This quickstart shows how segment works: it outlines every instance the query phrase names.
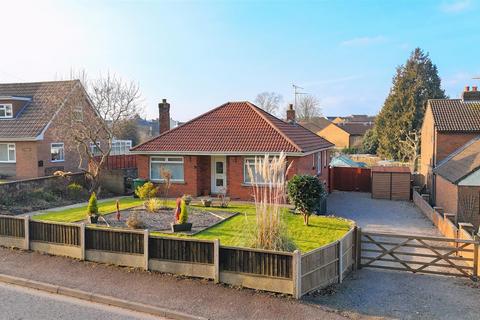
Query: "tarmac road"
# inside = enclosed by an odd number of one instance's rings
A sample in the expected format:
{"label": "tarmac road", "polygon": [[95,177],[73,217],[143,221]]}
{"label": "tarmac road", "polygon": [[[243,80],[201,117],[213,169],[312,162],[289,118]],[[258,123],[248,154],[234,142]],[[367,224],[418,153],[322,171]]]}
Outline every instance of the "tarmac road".
{"label": "tarmac road", "polygon": [[120,320],[155,319],[166,319],[106,305],[93,303],[82,300],[32,289],[0,283],[0,319],[11,320],[25,320],[62,319],[75,320],[96,319],[107,320],[111,319]]}

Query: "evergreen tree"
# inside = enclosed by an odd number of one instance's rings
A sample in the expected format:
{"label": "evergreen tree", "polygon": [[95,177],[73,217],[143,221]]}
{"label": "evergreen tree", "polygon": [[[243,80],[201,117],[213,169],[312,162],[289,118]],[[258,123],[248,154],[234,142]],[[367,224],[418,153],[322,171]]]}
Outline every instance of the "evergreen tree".
{"label": "evergreen tree", "polygon": [[365,133],[362,144],[362,151],[369,154],[375,154],[377,153],[378,145],[378,136],[375,127],[371,129],[370,129]]}
{"label": "evergreen tree", "polygon": [[445,98],[445,92],[441,88],[441,81],[439,77],[437,68],[432,62],[428,54],[425,54],[420,48],[416,48],[412,53],[405,65],[399,66],[393,79],[392,87],[376,120],[376,129],[379,141],[378,152],[381,156],[397,160],[402,159],[408,159],[409,155],[405,154],[400,145],[400,141],[404,141],[407,134],[415,130],[419,131],[423,121],[427,99]]}

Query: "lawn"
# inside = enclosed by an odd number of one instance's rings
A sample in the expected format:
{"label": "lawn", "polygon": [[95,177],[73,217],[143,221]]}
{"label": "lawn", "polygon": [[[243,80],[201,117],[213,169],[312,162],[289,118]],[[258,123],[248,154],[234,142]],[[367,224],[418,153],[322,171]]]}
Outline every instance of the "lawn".
{"label": "lawn", "polygon": [[[350,229],[351,225],[349,221],[338,218],[312,215],[310,218],[310,226],[304,226],[302,217],[298,215],[294,215],[286,210],[283,214],[286,223],[289,236],[299,250],[306,252],[339,239]],[[229,246],[245,246],[245,230],[250,230],[255,222],[255,208],[253,204],[233,202],[226,208],[214,207],[208,208],[194,204],[190,206],[199,210],[222,211],[240,212],[240,214],[232,218],[199,233],[193,236],[194,238],[205,239],[220,239],[221,244]],[[33,220],[41,220],[63,222],[73,222],[85,220],[86,204],[84,206],[60,211],[47,211],[46,213],[34,216]],[[98,204],[100,214],[106,214],[115,212],[115,200],[109,200]],[[138,199],[130,198],[122,198],[120,201],[120,208],[125,209],[141,205],[143,201]],[[174,201],[169,201],[168,205],[174,207]],[[155,232],[151,234],[161,235],[161,233]]]}

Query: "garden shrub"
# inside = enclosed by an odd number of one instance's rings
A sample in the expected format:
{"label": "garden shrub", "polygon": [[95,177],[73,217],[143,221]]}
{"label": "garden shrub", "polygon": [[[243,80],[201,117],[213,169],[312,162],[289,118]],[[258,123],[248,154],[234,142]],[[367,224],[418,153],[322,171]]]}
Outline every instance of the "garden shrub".
{"label": "garden shrub", "polygon": [[153,183],[151,182],[146,182],[144,185],[140,186],[135,190],[135,194],[142,200],[146,200],[155,197],[157,193],[157,189]]}
{"label": "garden shrub", "polygon": [[68,184],[66,190],[67,188],[67,196],[72,199],[81,199],[83,196],[85,190],[84,189],[80,184],[74,182],[69,184]]}
{"label": "garden shrub", "polygon": [[182,199],[181,204],[181,210],[179,218],[179,222],[180,224],[184,224],[188,222],[188,211],[187,206],[185,200]]}
{"label": "garden shrub", "polygon": [[162,205],[161,201],[157,198],[151,198],[149,199],[148,199],[144,202],[145,210],[150,213],[154,213],[159,211],[162,207]]}
{"label": "garden shrub", "polygon": [[91,192],[93,193],[91,194],[87,208],[87,214],[90,215],[98,215],[98,206],[97,202],[96,193],[95,192]]}
{"label": "garden shrub", "polygon": [[323,184],[318,178],[308,175],[295,175],[288,183],[287,187],[289,200],[304,217],[304,224],[308,226],[309,217],[318,207],[322,199],[326,198],[327,193]]}

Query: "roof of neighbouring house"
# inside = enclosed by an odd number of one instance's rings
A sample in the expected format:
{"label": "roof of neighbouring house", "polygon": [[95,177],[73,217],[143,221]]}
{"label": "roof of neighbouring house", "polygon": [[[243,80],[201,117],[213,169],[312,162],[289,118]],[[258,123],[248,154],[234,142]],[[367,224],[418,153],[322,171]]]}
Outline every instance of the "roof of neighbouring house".
{"label": "roof of neighbouring house", "polygon": [[428,101],[432,111],[435,125],[438,131],[449,132],[480,132],[480,101],[467,101],[460,99],[433,99]]}
{"label": "roof of neighbouring house", "polygon": [[2,100],[5,99],[28,98],[24,106],[13,119],[0,119],[0,140],[5,139],[34,139],[39,136],[54,116],[57,111],[63,104],[76,85],[80,83],[77,79],[69,81],[36,82],[32,83],[16,83],[0,84],[0,96]]}
{"label": "roof of neighbouring house", "polygon": [[367,130],[371,129],[373,126],[373,124],[348,122],[343,122],[341,123],[335,124],[351,135],[361,135],[363,136]]}
{"label": "roof of neighbouring house", "polygon": [[197,153],[277,153],[281,152],[294,153],[306,153],[333,147],[333,144],[317,135],[300,125],[288,123],[273,116],[249,102],[228,102],[200,116],[133,148],[132,152],[143,153],[161,153],[169,152],[186,153],[190,152]]}
{"label": "roof of neighbouring house", "polygon": [[434,172],[451,182],[456,184],[466,177],[480,168],[480,135],[467,143],[455,151],[446,158],[441,161],[434,170]]}
{"label": "roof of neighbouring house", "polygon": [[316,117],[309,120],[301,121],[298,122],[300,125],[315,133],[319,132],[331,123],[329,120],[323,117]]}
{"label": "roof of neighbouring house", "polygon": [[346,155],[342,154],[339,155],[334,157],[333,157],[330,163],[330,166],[335,167],[365,167],[365,164],[360,162],[356,162]]}

